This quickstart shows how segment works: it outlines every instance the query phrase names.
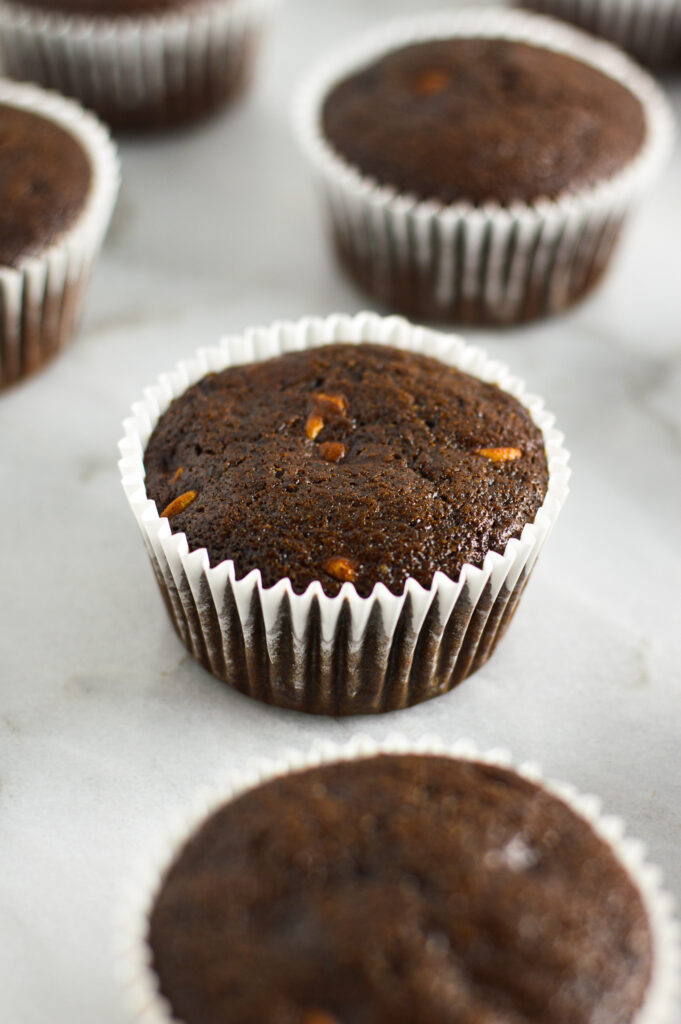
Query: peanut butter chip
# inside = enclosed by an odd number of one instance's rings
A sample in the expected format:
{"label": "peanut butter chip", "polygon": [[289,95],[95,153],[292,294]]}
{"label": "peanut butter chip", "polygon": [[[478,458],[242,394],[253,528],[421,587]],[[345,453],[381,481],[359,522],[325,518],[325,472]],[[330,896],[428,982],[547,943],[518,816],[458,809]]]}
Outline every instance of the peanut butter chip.
{"label": "peanut butter chip", "polygon": [[334,556],[324,562],[323,567],[326,573],[336,580],[343,582],[354,582],[357,575],[357,569],[355,564],[348,558],[344,556]]}
{"label": "peanut butter chip", "polygon": [[162,518],[170,519],[182,512],[197,498],[197,491],[190,490],[180,495],[168,504],[161,514]]}
{"label": "peanut butter chip", "polygon": [[324,420],[319,414],[311,413],[307,419],[305,429],[306,435],[310,440],[315,440],[324,427]]}
{"label": "peanut butter chip", "polygon": [[328,462],[336,463],[340,461],[346,456],[347,452],[346,446],[341,442],[328,441],[330,442],[324,442],[319,445],[319,449],[322,456]]}
{"label": "peanut butter chip", "polygon": [[475,453],[484,457],[493,462],[502,462],[513,461],[521,458],[522,454],[521,449],[510,447],[501,447],[497,448],[485,448],[477,449]]}
{"label": "peanut butter chip", "polygon": [[338,411],[343,414],[347,412],[349,403],[345,395],[338,393],[330,394],[321,392],[316,395],[317,402],[322,403],[327,403],[333,406]]}
{"label": "peanut butter chip", "polygon": [[422,73],[417,80],[415,84],[415,90],[418,94],[423,96],[432,95],[443,91],[451,81],[449,73],[442,69],[432,68]]}

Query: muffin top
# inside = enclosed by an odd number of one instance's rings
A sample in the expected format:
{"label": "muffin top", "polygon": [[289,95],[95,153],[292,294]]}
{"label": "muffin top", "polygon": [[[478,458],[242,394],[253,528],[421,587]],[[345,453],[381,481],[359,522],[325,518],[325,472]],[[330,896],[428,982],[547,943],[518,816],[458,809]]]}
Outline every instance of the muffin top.
{"label": "muffin top", "polygon": [[0,265],[14,267],[27,257],[40,253],[73,225],[86,204],[92,180],[92,168],[87,154],[73,135],[52,121],[28,111],[10,105],[0,104]]}
{"label": "muffin top", "polygon": [[591,1024],[629,1024],[640,1006],[651,975],[652,939],[642,898],[608,846],[583,819],[543,789],[506,769],[444,757],[386,755],[307,770],[271,781],[229,803],[212,816],[188,842],[165,877],[151,913],[148,934],[154,972],[177,1020],[192,1024]]}
{"label": "muffin top", "polygon": [[332,87],[322,107],[322,127],[327,140],[345,160],[376,181],[423,200],[438,200],[446,205],[457,201],[510,203],[517,201],[528,203],[597,185],[625,166],[640,151],[646,133],[643,109],[638,99],[625,87],[587,64],[555,52],[512,41],[456,38],[418,43],[393,51]]}
{"label": "muffin top", "polygon": [[287,576],[298,593],[316,579],[333,596],[347,580],[365,597],[379,581],[398,594],[410,576],[428,588],[437,569],[456,579],[465,563],[481,564],[488,550],[501,551],[535,516],[547,491],[548,470],[542,435],[523,406],[508,393],[428,357],[383,345],[338,343],[210,374],[175,400],[160,419],[145,450],[146,490],[176,531],[185,531],[190,549],[206,548],[212,565],[232,558],[239,578],[258,567],[266,587]]}
{"label": "muffin top", "polygon": [[156,14],[187,7],[196,6],[210,2],[210,0],[14,0],[22,6],[53,12],[71,14],[79,14],[109,17]]}

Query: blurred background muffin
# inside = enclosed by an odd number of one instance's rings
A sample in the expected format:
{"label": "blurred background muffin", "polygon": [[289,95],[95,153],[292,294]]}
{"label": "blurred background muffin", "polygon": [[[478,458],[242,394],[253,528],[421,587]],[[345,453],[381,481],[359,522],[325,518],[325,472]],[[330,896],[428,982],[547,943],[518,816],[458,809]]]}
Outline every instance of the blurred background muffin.
{"label": "blurred background muffin", "polygon": [[0,80],[0,388],[13,384],[42,367],[67,343],[77,326],[91,270],[108,226],[118,189],[119,167],[116,150],[105,127],[76,103],[34,86]]}
{"label": "blurred background muffin", "polygon": [[321,184],[331,218],[334,243],[341,264],[362,288],[386,305],[413,316],[440,321],[509,324],[563,311],[594,288],[605,272],[624,221],[667,157],[670,148],[671,118],[666,101],[654,82],[618,51],[556,21],[512,10],[490,8],[419,17],[386,25],[317,65],[302,90],[297,121],[303,146]]}
{"label": "blurred background muffin", "polygon": [[502,753],[478,754],[471,744],[410,743],[397,738],[380,746],[365,741],[298,754],[203,797],[159,849],[128,897],[121,969],[137,1020],[191,1024],[343,1024],[360,1021],[382,1024],[510,1022],[526,1024],[672,1024],[677,945],[671,913],[656,870],[648,864],[639,844],[625,836],[621,821],[601,815],[599,801],[542,779],[536,769],[514,769]]}
{"label": "blurred background muffin", "polygon": [[657,68],[673,67],[681,70],[681,0],[521,0],[521,5],[571,22],[593,33],[609,40],[631,53],[643,62]]}
{"label": "blurred background muffin", "polygon": [[134,129],[169,126],[198,119],[233,99],[248,82],[261,30],[275,0],[50,0],[4,0],[0,5],[0,49],[7,74],[20,79],[29,79],[76,97],[117,128]]}

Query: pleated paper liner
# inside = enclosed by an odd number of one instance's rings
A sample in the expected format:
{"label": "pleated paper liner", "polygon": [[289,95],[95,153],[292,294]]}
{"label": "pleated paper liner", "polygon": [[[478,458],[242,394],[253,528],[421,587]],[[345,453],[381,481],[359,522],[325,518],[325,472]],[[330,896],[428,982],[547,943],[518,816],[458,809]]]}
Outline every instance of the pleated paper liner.
{"label": "pleated paper liner", "polygon": [[73,96],[118,129],[165,128],[199,119],[236,97],[248,83],[260,36],[277,0],[198,0],[161,13],[110,17],[42,10],[5,0],[0,3],[0,49],[8,75],[22,79],[29,79]]}
{"label": "pleated paper liner", "polygon": [[[568,455],[541,398],[526,393],[523,383],[500,364],[458,338],[417,327],[400,318],[364,313],[353,317],[338,315],[253,329],[200,352],[146,390],[144,400],[135,404],[120,445],[122,483],[143,538],[171,620],[187,648],[210,672],[251,697],[280,706],[320,714],[374,713],[402,708],[448,691],[487,660],[506,630],[541,549],[567,495]],[[410,577],[399,596],[378,583],[369,597],[361,597],[351,583],[345,583],[336,597],[327,597],[318,581],[298,595],[287,578],[265,589],[258,569],[238,580],[232,560],[210,567],[206,550],[189,551],[186,534],[172,531],[145,490],[143,454],[152,430],[171,401],[208,372],[336,341],[384,343],[428,355],[509,391],[524,405],[543,434],[549,469],[548,491],[536,517],[501,553],[489,552],[480,568],[467,563],[456,581],[437,571],[428,590]]]}

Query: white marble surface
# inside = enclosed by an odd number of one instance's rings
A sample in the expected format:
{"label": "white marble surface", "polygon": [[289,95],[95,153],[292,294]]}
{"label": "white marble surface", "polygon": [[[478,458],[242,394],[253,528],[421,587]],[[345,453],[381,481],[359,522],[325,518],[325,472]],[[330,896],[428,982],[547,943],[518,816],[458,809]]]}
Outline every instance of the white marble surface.
{"label": "white marble surface", "polygon": [[[362,308],[367,302],[339,277],[328,254],[308,177],[291,140],[287,112],[291,89],[307,61],[321,48],[388,13],[422,8],[416,0],[289,0],[271,35],[256,92],[240,109],[186,134],[123,143],[124,184],[113,227],[92,288],[84,331],[66,354],[42,375],[0,399],[0,887],[0,1017],[15,1024],[123,1024],[128,1018],[110,968],[113,895],[139,851],[197,788],[250,756],[364,729],[378,738],[393,730],[473,736],[482,746],[505,745],[520,759],[537,759],[548,773],[595,792],[643,838],[681,896],[681,629],[677,579],[681,576],[681,154],[632,226],[607,285],[579,310],[552,322],[504,333],[476,332],[476,341],[511,364],[555,409],[573,455],[573,491],[505,642],[487,667],[453,693],[427,705],[375,719],[323,720],[260,706],[225,688],[193,662],[171,630],[118,479],[116,445],[129,404],[158,373],[221,333],[282,317]],[[667,84],[681,113],[681,79]]]}

